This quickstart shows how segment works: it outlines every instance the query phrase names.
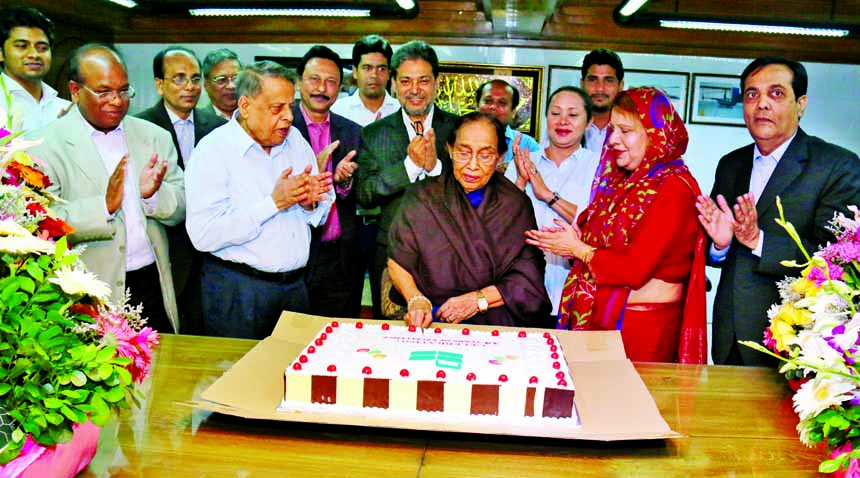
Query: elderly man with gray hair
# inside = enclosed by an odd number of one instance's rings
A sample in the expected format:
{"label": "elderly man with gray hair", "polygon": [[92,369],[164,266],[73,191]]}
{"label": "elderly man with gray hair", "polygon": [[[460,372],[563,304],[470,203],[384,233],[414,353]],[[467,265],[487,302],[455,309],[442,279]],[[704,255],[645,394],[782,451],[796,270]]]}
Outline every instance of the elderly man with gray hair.
{"label": "elderly man with gray hair", "polygon": [[[296,78],[282,66],[270,61],[262,61],[243,67],[237,78],[238,109],[232,120],[203,138],[194,151],[186,173],[186,184],[188,201],[186,226],[194,247],[205,253],[201,281],[205,334],[216,336],[262,339],[271,333],[281,311],[309,312],[309,300],[303,277],[309,254],[311,227],[323,224],[334,199],[331,172],[319,173],[315,156],[310,146],[292,125]],[[327,147],[321,154],[331,154]]]}
{"label": "elderly man with gray hair", "polygon": [[204,59],[201,67],[204,80],[204,86],[208,97],[211,103],[208,109],[217,116],[230,120],[237,107],[236,81],[240,70],[242,66],[235,51],[225,48],[220,48],[208,52]]}

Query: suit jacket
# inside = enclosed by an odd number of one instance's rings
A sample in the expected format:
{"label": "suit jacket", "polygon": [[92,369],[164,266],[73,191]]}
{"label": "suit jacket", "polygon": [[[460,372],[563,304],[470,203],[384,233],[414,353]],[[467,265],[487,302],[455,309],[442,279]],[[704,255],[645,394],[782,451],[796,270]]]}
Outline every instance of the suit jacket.
{"label": "suit jacket", "polygon": [[[845,149],[806,134],[800,128],[778,164],[757,202],[758,226],[765,233],[761,257],[755,256],[750,249],[733,240],[725,260],[709,264],[723,268],[714,304],[712,357],[716,364],[725,363],[734,340],[762,341],[763,333],[769,322],[767,312],[771,305],[780,301],[776,282],[788,276],[797,276],[800,269],[783,267],[779,261],[795,259],[802,264],[805,260],[794,242],[774,220],[779,217],[775,198],[780,197],[786,220],[794,225],[808,252],[836,239],[825,227],[836,211],[850,214],[846,206],[860,203],[860,160],[857,155]],[[719,162],[711,197],[722,194],[730,205],[734,206],[737,197],[749,191],[754,152],[752,144],[725,155]],[[773,365],[775,361],[755,350],[739,345],[741,355],[746,365]]]}
{"label": "suit jacket", "polygon": [[[137,114],[136,117],[146,120],[162,128],[170,133],[175,148],[180,155],[178,163],[180,167],[184,170],[186,158],[181,158],[181,151],[177,135],[169,116],[163,100],[159,100],[155,105]],[[194,130],[194,145],[196,146],[201,139],[217,127],[226,123],[226,120],[205,109],[195,108],[193,112]]]}
{"label": "suit jacket", "polygon": [[[399,208],[403,193],[411,184],[404,165],[409,143],[409,136],[404,123],[401,110],[372,123],[364,128],[361,133],[361,142],[357,159],[356,183],[359,203],[363,207],[369,209],[378,206],[382,208],[377,239],[377,244],[388,246],[388,234],[393,220]],[[432,127],[435,133],[435,141],[437,156],[442,165],[443,174],[451,169],[452,165],[447,146],[447,139],[457,116],[443,110],[436,105],[434,109]]]}
{"label": "suit jacket", "polygon": [[[170,257],[176,295],[181,298],[193,273],[194,249],[189,238],[183,221],[176,226],[166,228],[170,249]],[[186,158],[182,158],[178,138],[163,100],[159,100],[156,104],[136,115],[137,117],[150,122],[169,132],[178,156],[178,166],[184,170]],[[201,139],[219,126],[223,125],[227,121],[211,112],[200,108],[195,108],[193,112],[194,126],[194,145],[196,146]]]}
{"label": "suit jacket", "polygon": [[77,108],[73,108],[68,114],[54,122],[43,134],[44,142],[34,149],[34,155],[44,161],[46,171],[53,183],[47,190],[66,202],[54,205],[54,210],[76,230],[69,238],[71,244],[86,244],[87,248],[81,256],[88,269],[112,287],[112,300],[120,301],[125,290],[125,256],[126,234],[123,209],[130,207],[140,208],[142,217],[146,218],[145,227],[147,238],[155,254],[165,310],[175,330],[179,331],[179,321],[171,272],[167,237],[163,226],[179,224],[185,217],[185,199],[183,174],[177,165],[177,153],[165,131],[145,121],[127,116],[122,124],[125,133],[129,157],[128,166],[140,172],[149,160],[153,152],[168,162],[168,169],[158,193],[155,209],[150,215],[144,212],[140,200],[133,205],[124,204],[111,220],[107,216],[105,202],[108,181],[112,172],[107,170],[91,138],[89,129]]}
{"label": "suit jacket", "polygon": [[[353,269],[358,266],[348,259],[353,257],[358,238],[358,225],[359,219],[356,213],[356,201],[355,184],[353,184],[347,195],[343,196],[336,194],[336,203],[339,223],[341,230],[341,260],[345,274],[352,278]],[[350,120],[334,113],[330,113],[330,134],[332,142],[340,140],[340,144],[332,153],[332,172],[336,169],[338,165],[349,152],[359,149],[361,126]],[[322,231],[322,226],[313,229],[308,268],[308,278],[312,275],[314,266],[319,248]],[[307,142],[311,144],[308,126],[301,111],[301,107],[297,104],[293,109],[293,126],[299,131]]]}

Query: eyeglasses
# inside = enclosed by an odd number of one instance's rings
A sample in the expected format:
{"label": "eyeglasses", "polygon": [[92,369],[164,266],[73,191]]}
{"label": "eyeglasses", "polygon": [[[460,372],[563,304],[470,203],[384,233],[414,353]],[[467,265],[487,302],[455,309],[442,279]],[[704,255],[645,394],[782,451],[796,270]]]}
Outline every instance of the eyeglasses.
{"label": "eyeglasses", "polygon": [[169,80],[178,87],[183,88],[190,82],[194,86],[199,86],[202,82],[202,77],[196,75],[189,78],[189,77],[182,75],[176,75]]}
{"label": "eyeglasses", "polygon": [[126,101],[134,97],[136,93],[133,87],[129,86],[127,90],[115,90],[96,92],[91,89],[82,83],[76,83],[91,94],[95,96],[99,102],[106,102],[113,101],[118,98],[123,101]]}
{"label": "eyeglasses", "polygon": [[212,78],[212,82],[219,87],[223,87],[230,83],[236,83],[238,75],[220,75]]}
{"label": "eyeglasses", "polygon": [[488,150],[481,150],[474,154],[470,151],[465,149],[458,149],[454,151],[453,160],[458,163],[467,163],[471,161],[473,157],[476,157],[479,162],[484,165],[491,165],[500,157],[496,151]]}
{"label": "eyeglasses", "polygon": [[340,85],[340,80],[336,78],[332,77],[324,79],[318,76],[314,75],[315,76],[303,77],[301,81],[308,83],[310,86],[315,87],[319,86],[324,81],[326,88],[336,88]]}

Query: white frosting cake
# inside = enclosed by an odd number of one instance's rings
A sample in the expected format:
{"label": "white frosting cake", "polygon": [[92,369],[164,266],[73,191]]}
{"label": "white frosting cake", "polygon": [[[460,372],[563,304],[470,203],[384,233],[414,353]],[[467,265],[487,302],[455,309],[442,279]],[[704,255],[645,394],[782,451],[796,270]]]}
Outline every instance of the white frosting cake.
{"label": "white frosting cake", "polygon": [[325,407],[373,408],[402,412],[442,412],[461,416],[484,415],[514,418],[531,417],[551,417],[578,421],[574,403],[574,387],[561,346],[554,334],[535,330],[501,331],[472,330],[467,327],[417,329],[400,325],[372,322],[343,323],[331,322],[324,327],[285,371],[285,394],[281,409],[301,409],[304,404],[319,404]]}

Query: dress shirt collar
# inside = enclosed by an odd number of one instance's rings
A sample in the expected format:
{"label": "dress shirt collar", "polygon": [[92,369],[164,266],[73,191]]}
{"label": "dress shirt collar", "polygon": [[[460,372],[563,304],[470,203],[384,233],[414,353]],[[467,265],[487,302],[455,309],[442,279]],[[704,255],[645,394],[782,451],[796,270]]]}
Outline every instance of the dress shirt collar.
{"label": "dress shirt collar", "polygon": [[388,107],[396,107],[400,106],[398,101],[385,91],[384,99],[379,109],[375,112],[366,107],[358,91],[356,91],[353,95],[349,97],[352,101],[347,103],[348,108],[359,110],[363,109],[372,114],[375,114],[384,110]]}
{"label": "dress shirt collar", "polygon": [[183,119],[174,112],[164,103],[164,107],[167,112],[169,118],[172,125],[174,125],[178,122],[186,122],[184,121],[190,122],[193,126],[194,122],[194,112],[192,111],[189,115],[187,119]]}
{"label": "dress shirt collar", "polygon": [[[406,128],[409,135],[409,140],[411,141],[415,138],[416,134],[412,121],[404,108],[401,108],[402,117]],[[432,104],[430,109],[424,120],[422,120],[424,131],[426,131],[432,127],[433,116],[435,109],[435,104]]]}
{"label": "dress shirt collar", "polygon": [[[795,137],[796,137],[797,131],[787,140],[781,144],[768,155],[773,158],[775,163],[778,163]],[[767,156],[763,155],[756,144],[754,144],[754,159],[762,157],[762,158]]]}
{"label": "dress shirt collar", "polygon": [[309,127],[313,125],[320,126],[329,125],[330,121],[331,113],[327,111],[325,120],[321,122],[314,122],[310,117],[304,105],[305,104],[300,104],[300,110],[306,123]]}
{"label": "dress shirt collar", "polygon": [[[580,146],[572,153],[567,157],[561,161],[557,167],[562,168],[571,161],[575,161],[582,158],[582,156],[588,154],[592,153],[584,147]],[[549,149],[549,145],[547,147],[541,150],[540,159],[541,162],[546,162],[550,163],[555,167],[555,163],[548,157],[547,153],[547,149]]]}
{"label": "dress shirt collar", "polygon": [[[2,77],[7,89],[10,93],[14,91],[19,91],[29,96],[30,94],[25,88],[16,81],[4,73],[0,73]],[[37,101],[44,102],[49,101],[58,95],[57,91],[47,84],[42,81],[42,98]]]}
{"label": "dress shirt collar", "polygon": [[95,137],[117,134],[124,135],[124,126],[125,120],[123,119],[117,127],[110,131],[106,133],[98,130],[88,121],[87,121],[79,111],[82,120],[85,126],[90,133],[90,137],[97,138]]}

